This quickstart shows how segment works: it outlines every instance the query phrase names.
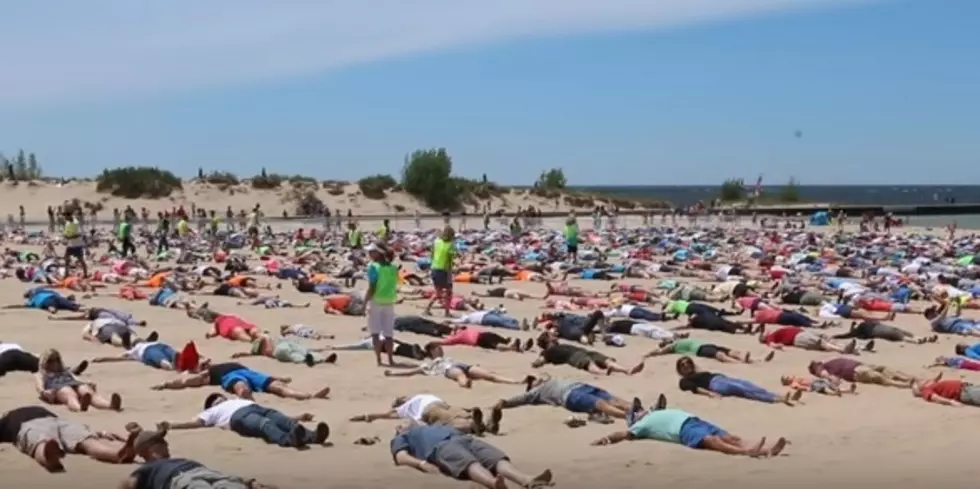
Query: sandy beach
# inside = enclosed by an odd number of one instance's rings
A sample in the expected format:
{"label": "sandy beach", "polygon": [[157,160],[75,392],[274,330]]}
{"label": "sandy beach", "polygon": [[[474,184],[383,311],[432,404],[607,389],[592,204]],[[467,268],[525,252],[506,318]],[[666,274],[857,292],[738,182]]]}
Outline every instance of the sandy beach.
{"label": "sandy beach", "polygon": [[[651,358],[640,375],[595,377],[567,366],[541,368],[552,376],[589,382],[627,399],[637,396],[650,404],[663,392],[673,407],[681,408],[747,439],[787,437],[792,443],[781,457],[761,460],[726,456],[653,441],[639,441],[607,447],[589,446],[590,442],[624,426],[593,424],[573,430],[562,423],[571,413],[555,407],[527,407],[505,411],[501,435],[486,439],[507,452],[518,466],[533,474],[550,467],[560,488],[680,487],[690,488],[802,486],[908,487],[913,485],[974,486],[973,426],[980,422],[980,410],[971,407],[951,408],[925,403],[906,390],[860,385],[858,395],[839,398],[809,393],[800,406],[766,405],[736,398],[712,399],[680,392],[674,366],[677,356]],[[292,377],[294,387],[311,391],[327,384],[333,389],[329,400],[291,401],[268,395],[257,395],[259,403],[293,414],[308,412],[330,424],[332,446],[301,451],[280,448],[214,428],[171,432],[168,437],[174,456],[196,459],[214,469],[262,480],[284,489],[364,487],[464,487],[468,484],[395,466],[387,445],[398,422],[350,423],[347,418],[363,413],[385,411],[396,396],[432,392],[454,405],[486,407],[522,391],[522,387],[478,382],[466,390],[441,377],[386,378],[366,352],[340,352],[338,364],[309,367],[247,357],[242,363],[261,371]],[[118,392],[124,397],[124,412],[69,413],[63,406],[48,407],[62,416],[87,423],[94,429],[122,432],[127,421],[152,426],[159,421],[188,421],[198,414],[212,388],[157,392],[148,387],[176,376],[135,363],[92,365],[83,377],[98,384],[100,392]],[[61,351],[68,365],[97,356],[117,355],[123,351],[81,340],[82,322],[51,322],[44,311],[0,311],[0,341],[14,342],[37,354],[51,347]],[[67,474],[49,475],[10,444],[0,449],[4,487],[114,487],[136,467],[99,464],[79,455],[66,459]],[[336,344],[361,339],[364,318],[325,316],[314,296],[300,294],[287,285],[280,294],[295,302],[315,301],[310,309],[272,309],[237,305],[234,298],[207,297],[217,312],[233,312],[271,331],[283,324],[302,323],[337,336]],[[157,331],[164,342],[177,346],[194,339],[204,354],[221,362],[249,345],[221,339],[204,339],[208,325],[188,318],[181,312],[149,307],[145,301],[127,302],[103,293],[83,304],[124,309],[149,322],[146,331]],[[731,365],[697,359],[702,368],[744,378],[780,393],[779,375],[805,375],[807,362],[835,355],[791,348],[777,353],[772,363]],[[936,344],[914,345],[878,342],[877,352],[861,357],[864,362],[890,366],[916,375],[931,376],[937,372],[923,367],[938,355],[950,355],[957,338],[943,336]],[[450,347],[446,355],[517,379],[535,371],[529,366],[537,354],[492,352],[466,347]],[[12,373],[0,379],[0,411],[39,403],[30,374]],[[693,336],[762,357],[768,350],[753,337],[695,330]],[[656,347],[655,341],[631,336],[625,348],[594,347],[628,365]],[[516,318],[531,318],[541,313],[541,301],[502,300],[498,301]],[[0,281],[0,304],[18,304],[28,285],[11,279]],[[892,323],[920,335],[929,333],[929,323],[919,315],[901,315]],[[506,285],[539,294],[545,290],[542,284],[509,281]],[[383,441],[375,446],[355,446],[354,439],[377,436]],[[396,306],[399,314],[421,314],[414,302]],[[575,281],[577,285],[605,291],[608,282]],[[431,338],[399,333],[398,339],[424,344]],[[457,285],[464,295],[487,286]],[[532,331],[514,333],[524,339],[537,335]],[[627,283],[650,284],[654,281],[627,279]],[[946,371],[946,377],[957,378],[962,371]],[[975,372],[965,378],[980,381]]]}

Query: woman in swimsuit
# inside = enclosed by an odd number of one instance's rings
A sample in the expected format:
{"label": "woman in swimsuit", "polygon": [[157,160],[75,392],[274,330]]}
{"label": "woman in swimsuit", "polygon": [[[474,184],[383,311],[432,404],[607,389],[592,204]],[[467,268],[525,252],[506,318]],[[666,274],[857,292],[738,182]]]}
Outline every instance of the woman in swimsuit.
{"label": "woman in swimsuit", "polygon": [[60,352],[54,349],[50,349],[41,356],[39,363],[39,370],[36,375],[35,386],[41,400],[51,404],[60,404],[65,405],[73,412],[86,412],[90,406],[99,409],[121,411],[122,397],[114,393],[107,399],[96,392],[96,384],[83,382],[76,379],[73,373],[66,368],[62,360]]}

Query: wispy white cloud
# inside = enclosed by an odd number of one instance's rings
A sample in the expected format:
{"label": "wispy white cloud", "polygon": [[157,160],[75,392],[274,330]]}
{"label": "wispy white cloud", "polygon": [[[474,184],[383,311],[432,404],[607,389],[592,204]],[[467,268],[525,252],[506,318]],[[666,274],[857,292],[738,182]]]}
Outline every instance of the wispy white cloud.
{"label": "wispy white cloud", "polygon": [[151,95],[193,89],[289,78],[400,55],[529,37],[566,35],[586,32],[663,27],[790,9],[841,5],[860,0],[160,0],[0,0],[0,18],[5,19],[0,34],[0,106],[35,106]]}

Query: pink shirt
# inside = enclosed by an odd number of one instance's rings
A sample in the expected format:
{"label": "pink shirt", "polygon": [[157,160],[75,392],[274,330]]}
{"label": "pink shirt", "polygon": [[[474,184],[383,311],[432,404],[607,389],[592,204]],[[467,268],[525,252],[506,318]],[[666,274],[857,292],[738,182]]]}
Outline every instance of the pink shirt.
{"label": "pink shirt", "polygon": [[763,324],[773,324],[777,323],[778,319],[782,312],[780,309],[770,308],[764,308],[762,309],[758,309],[753,316],[755,322]]}
{"label": "pink shirt", "polygon": [[481,333],[480,329],[472,328],[460,328],[449,336],[442,340],[441,344],[445,346],[458,345],[477,346],[479,337]]}
{"label": "pink shirt", "polygon": [[250,331],[258,327],[245,321],[239,317],[234,315],[221,315],[216,318],[214,323],[215,329],[220,336],[228,339],[232,339],[231,335],[235,329],[240,328],[246,331]]}

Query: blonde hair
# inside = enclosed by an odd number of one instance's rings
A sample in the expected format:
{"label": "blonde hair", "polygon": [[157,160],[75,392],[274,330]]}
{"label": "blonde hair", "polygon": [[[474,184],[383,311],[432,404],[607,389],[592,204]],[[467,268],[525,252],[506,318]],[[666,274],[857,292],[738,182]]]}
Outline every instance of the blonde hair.
{"label": "blonde hair", "polygon": [[[55,349],[47,349],[41,356],[39,360],[39,370],[41,373],[56,372],[65,370],[63,360],[59,351]],[[48,365],[51,360],[57,360],[60,370],[48,370]]]}

